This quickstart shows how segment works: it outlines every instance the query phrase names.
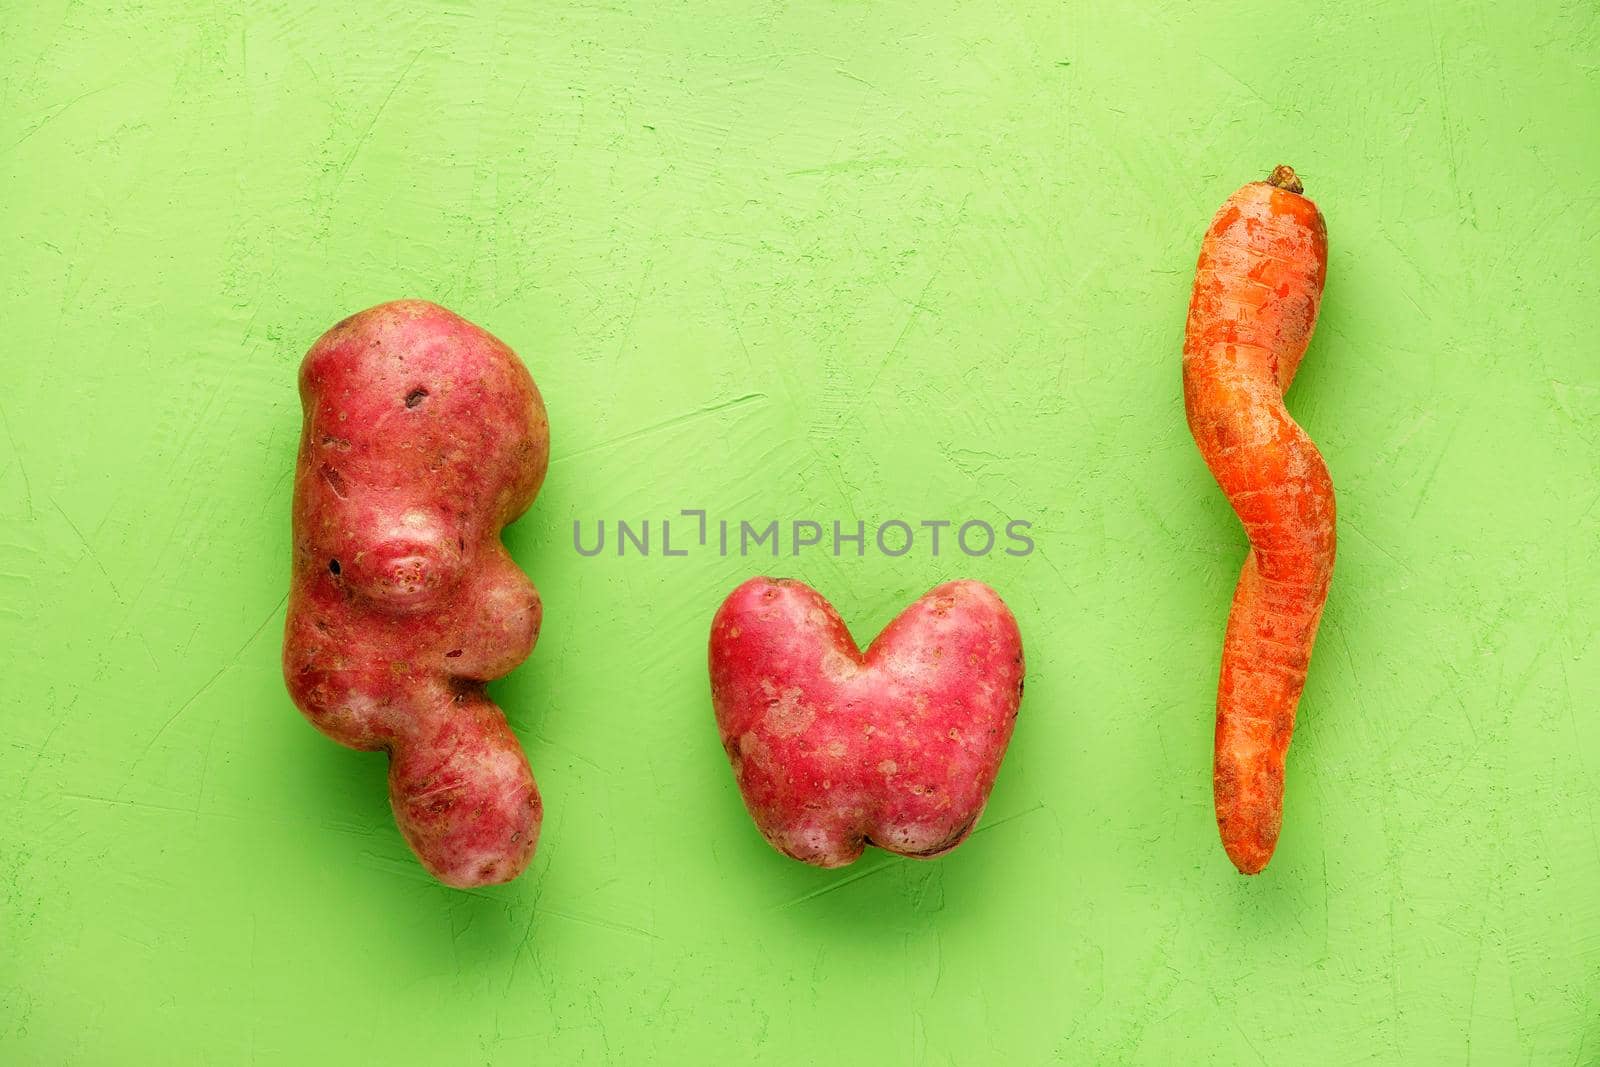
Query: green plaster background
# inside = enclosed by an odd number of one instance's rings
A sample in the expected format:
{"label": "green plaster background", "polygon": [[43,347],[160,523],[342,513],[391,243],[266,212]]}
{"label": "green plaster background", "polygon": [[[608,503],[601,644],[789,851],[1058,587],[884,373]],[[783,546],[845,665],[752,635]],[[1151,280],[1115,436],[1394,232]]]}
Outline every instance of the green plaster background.
{"label": "green plaster background", "polygon": [[[0,1058],[10,1063],[454,1062],[1271,1063],[1600,1063],[1600,561],[1600,148],[1600,15],[1591,3],[936,3],[292,4],[12,3],[0,16],[0,294],[0,645],[10,650],[0,710]],[[547,628],[529,663],[494,688],[527,747],[548,805],[535,867],[511,886],[463,894],[432,885],[392,829],[381,758],[342,751],[299,719],[279,681],[299,357],[322,329],[349,312],[401,294],[435,298],[501,335],[524,355],[549,401],[555,457],[545,492],[508,541],[545,596]],[[1022,621],[1031,669],[1021,721],[981,831],[954,855],[930,865],[873,854],[843,872],[812,871],[768,850],[744,815],[711,722],[703,648],[714,606],[745,575],[772,570],[807,578],[834,600],[863,641],[936,580],[965,574],[997,585]],[[1322,320],[1289,405],[1325,452],[1340,495],[1340,558],[1291,756],[1283,846],[1264,877],[1237,877],[1215,839],[1209,781],[1212,700],[1224,617],[1245,541],[1186,434],[1178,355],[1198,236],[1224,195],[1281,161],[1296,165],[1328,218],[1333,252]],[[730,518],[1031,518],[1040,549],[1028,558],[581,559],[570,546],[573,520],[659,517],[696,505]]]}

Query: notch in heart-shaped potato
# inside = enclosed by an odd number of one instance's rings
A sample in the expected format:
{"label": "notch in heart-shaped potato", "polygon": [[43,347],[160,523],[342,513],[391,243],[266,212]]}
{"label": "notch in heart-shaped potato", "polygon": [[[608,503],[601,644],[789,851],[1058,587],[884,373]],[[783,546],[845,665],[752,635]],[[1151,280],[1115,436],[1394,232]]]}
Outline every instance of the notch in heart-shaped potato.
{"label": "notch in heart-shaped potato", "polygon": [[982,583],[963,579],[937,586],[906,609],[862,653],[831,603],[803,582],[762,577],[744,582],[724,601],[713,621],[709,650],[712,697],[721,737],[747,808],[767,841],[788,856],[826,869],[850,864],[869,844],[903,855],[930,859],[952,850],[970,834],[983,811],[1013,730],[1023,689],[1024,661],[1018,624],[998,594]]}

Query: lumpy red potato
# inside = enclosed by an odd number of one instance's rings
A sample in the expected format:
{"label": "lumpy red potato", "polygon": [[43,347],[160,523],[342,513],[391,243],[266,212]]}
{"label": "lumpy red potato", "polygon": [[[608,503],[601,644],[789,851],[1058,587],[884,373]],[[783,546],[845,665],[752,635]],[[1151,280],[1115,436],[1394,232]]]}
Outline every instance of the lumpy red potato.
{"label": "lumpy red potato", "polygon": [[986,803],[1011,736],[1023,691],[1024,665],[1021,638],[1014,618],[996,592],[973,580],[939,585],[904,611],[861,653],[834,607],[801,581],[758,578],[745,582],[726,599],[713,620],[709,652],[712,697],[720,733],[744,801],[761,832],[774,847],[796,859],[822,867],[843,867],[859,857],[867,843],[913,858],[932,858],[952,850],[972,832]]}
{"label": "lumpy red potato", "polygon": [[337,324],[313,344],[300,369],[300,391],[304,415],[293,502],[293,567],[283,657],[285,679],[293,701],[319,730],[352,749],[388,751],[390,799],[398,826],[424,866],[446,885],[465,887],[508,881],[526,868],[537,842],[543,808],[529,765],[503,714],[485,695],[484,683],[505,674],[529,655],[541,625],[541,602],[533,585],[513,562],[500,539],[501,529],[528,509],[544,478],[549,454],[548,422],[542,399],[526,368],[506,344],[442,307],[422,301],[398,301],[368,309]]}

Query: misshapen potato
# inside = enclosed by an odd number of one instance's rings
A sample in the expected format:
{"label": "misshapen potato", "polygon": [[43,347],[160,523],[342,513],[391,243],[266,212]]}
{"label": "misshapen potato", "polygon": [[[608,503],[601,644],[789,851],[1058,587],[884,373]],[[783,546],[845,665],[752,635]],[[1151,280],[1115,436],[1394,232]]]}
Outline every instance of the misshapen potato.
{"label": "misshapen potato", "polygon": [[543,808],[527,761],[502,712],[487,697],[483,683],[504,675],[527,657],[538,635],[542,613],[539,595],[500,542],[501,529],[529,508],[549,465],[548,421],[542,399],[526,368],[507,346],[480,328],[430,302],[407,300],[377,306],[339,322],[311,347],[299,371],[304,420],[294,489],[292,578],[282,662],[293,702],[320,731],[352,749],[388,751],[390,798],[398,826],[425,867],[446,885],[465,887],[505,882],[526,868],[537,842]]}
{"label": "misshapen potato", "polygon": [[985,806],[1011,736],[1023,689],[1024,667],[1021,639],[1013,616],[995,591],[976,581],[957,581],[938,586],[902,612],[862,653],[834,608],[818,593],[799,581],[755,578],[735,589],[713,620],[709,652],[712,697],[720,733],[745,803],[761,832],[775,848],[796,859],[821,867],[843,867],[859,857],[867,843],[914,858],[933,858],[952,850],[971,833]]}

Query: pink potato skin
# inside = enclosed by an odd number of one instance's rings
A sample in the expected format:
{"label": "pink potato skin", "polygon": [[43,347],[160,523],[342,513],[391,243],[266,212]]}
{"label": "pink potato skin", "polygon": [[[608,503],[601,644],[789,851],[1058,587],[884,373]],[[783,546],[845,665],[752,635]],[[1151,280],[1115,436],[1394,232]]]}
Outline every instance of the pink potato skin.
{"label": "pink potato skin", "polygon": [[754,578],[739,586],[722,604],[712,624],[709,659],[713,703],[721,737],[747,808],[768,843],[792,858],[827,869],[849,865],[871,844],[908,857],[933,858],[949,852],[969,836],[983,811],[1013,730],[1024,685],[1024,658],[1018,624],[997,593],[978,581],[957,581],[938,586],[907,608],[861,653],[835,609],[818,592],[795,580]]}
{"label": "pink potato skin", "polygon": [[500,542],[501,529],[529,508],[549,465],[548,421],[540,394],[524,365],[504,343],[439,305],[407,299],[380,305],[345,319],[319,338],[302,361],[299,384],[304,416],[294,487],[292,572],[282,667],[290,697],[315,727],[347,747],[390,753],[390,800],[398,826],[424,867],[446,885],[468,887],[505,882],[525,870],[537,843],[543,807],[526,758],[502,712],[487,697],[483,683],[505,674],[528,656],[543,616],[539,595]]}

